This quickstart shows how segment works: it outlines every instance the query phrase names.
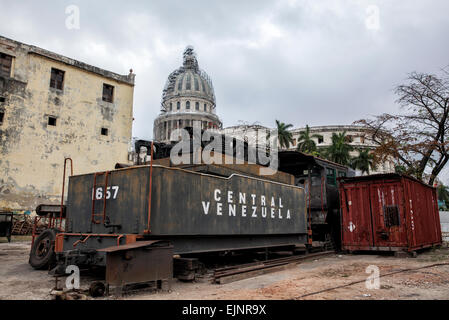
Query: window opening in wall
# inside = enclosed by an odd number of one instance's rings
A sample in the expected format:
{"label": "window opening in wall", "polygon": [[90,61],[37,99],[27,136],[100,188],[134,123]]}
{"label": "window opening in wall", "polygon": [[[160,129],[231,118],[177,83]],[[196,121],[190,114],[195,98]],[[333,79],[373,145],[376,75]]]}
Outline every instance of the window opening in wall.
{"label": "window opening in wall", "polygon": [[195,107],[196,110],[199,111],[199,102],[196,102]]}
{"label": "window opening in wall", "polygon": [[365,136],[361,136],[360,139],[360,143],[364,144],[365,142]]}
{"label": "window opening in wall", "polygon": [[180,102],[177,102],[177,110],[180,110]]}
{"label": "window opening in wall", "polygon": [[62,90],[63,90],[64,77],[65,73],[64,71],[54,68],[52,68],[51,71],[50,87],[55,89]]}
{"label": "window opening in wall", "polygon": [[53,116],[49,116],[48,119],[48,125],[51,126],[56,126],[57,118]]}
{"label": "window opening in wall", "polygon": [[0,75],[8,77],[12,76],[11,75],[12,57],[12,56],[2,53],[0,53]]}
{"label": "window opening in wall", "polygon": [[106,136],[108,136],[108,129],[106,128],[101,128],[101,135]]}
{"label": "window opening in wall", "polygon": [[114,86],[106,84],[103,84],[103,92],[102,99],[103,101],[112,103],[113,102]]}
{"label": "window opening in wall", "polygon": [[324,142],[324,137],[320,136],[318,138],[318,143],[320,144]]}
{"label": "window opening in wall", "polygon": [[190,101],[187,101],[186,104],[186,109],[190,109]]}
{"label": "window opening in wall", "polygon": [[326,169],[327,177],[327,183],[331,185],[336,185],[336,174],[335,169],[329,168]]}
{"label": "window opening in wall", "polygon": [[346,177],[346,172],[342,171],[338,171],[338,177]]}
{"label": "window opening in wall", "polygon": [[0,124],[2,124],[4,119],[4,114],[5,114],[3,110],[0,110]]}
{"label": "window opening in wall", "polygon": [[198,91],[199,91],[199,83],[197,78],[195,76],[194,80],[195,90]]}
{"label": "window opening in wall", "polygon": [[186,80],[186,90],[191,90],[191,79],[190,75],[187,75]]}

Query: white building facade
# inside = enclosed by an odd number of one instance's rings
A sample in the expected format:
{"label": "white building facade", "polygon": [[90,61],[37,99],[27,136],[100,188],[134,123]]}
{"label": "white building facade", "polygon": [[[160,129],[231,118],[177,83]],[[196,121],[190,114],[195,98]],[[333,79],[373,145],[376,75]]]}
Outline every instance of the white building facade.
{"label": "white building facade", "polygon": [[[332,135],[345,132],[348,144],[353,147],[353,151],[350,152],[350,157],[357,157],[360,149],[366,149],[373,150],[376,148],[376,144],[372,140],[367,129],[362,126],[350,125],[335,125],[333,126],[319,126],[309,127],[310,135],[315,135],[320,136],[311,138],[316,144],[317,148],[324,148],[329,147],[332,143]],[[225,128],[220,131],[222,133],[245,141],[252,145],[254,145],[258,140],[260,143],[260,133],[261,131],[265,132],[271,129],[260,125],[239,125]],[[395,164],[393,159],[380,164],[374,168],[370,168],[370,174],[390,173],[395,171]],[[306,128],[296,128],[291,130],[293,142],[287,150],[296,150],[298,145],[298,141],[301,132],[306,130]],[[362,175],[361,172],[356,171],[357,175]]]}
{"label": "white building facade", "polygon": [[[350,157],[357,157],[360,149],[365,149],[374,150],[377,146],[368,133],[368,129],[357,125],[335,125],[333,126],[319,126],[309,127],[310,131],[310,135],[317,135],[321,138],[312,138],[316,144],[318,149],[328,147],[332,144],[332,135],[345,132],[348,144],[353,147],[353,151],[350,152]],[[395,171],[395,165],[393,159],[380,163],[376,168],[370,168],[370,174],[390,173]],[[292,150],[296,150],[299,136],[301,131],[305,131],[305,128],[298,128],[291,130],[293,142],[289,149]],[[358,174],[362,174],[359,171]]]}

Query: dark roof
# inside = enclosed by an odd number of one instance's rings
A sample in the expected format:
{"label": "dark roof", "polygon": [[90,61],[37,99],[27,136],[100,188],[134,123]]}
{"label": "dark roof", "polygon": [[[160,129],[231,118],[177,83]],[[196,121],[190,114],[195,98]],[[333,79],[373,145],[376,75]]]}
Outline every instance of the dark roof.
{"label": "dark roof", "polygon": [[339,168],[347,171],[348,167],[342,165],[328,160],[317,157],[304,153],[297,151],[281,151],[278,153],[279,161],[279,170],[293,174],[296,174],[296,172],[299,168],[299,166],[305,164],[309,163],[313,163],[322,167],[329,166],[329,165],[335,167]]}
{"label": "dark roof", "polygon": [[344,183],[348,183],[362,181],[384,180],[387,179],[399,179],[403,178],[411,180],[426,186],[434,188],[433,187],[433,186],[427,184],[411,176],[406,175],[397,173],[386,173],[384,174],[376,174],[364,176],[350,177],[342,177],[338,178],[339,181]]}

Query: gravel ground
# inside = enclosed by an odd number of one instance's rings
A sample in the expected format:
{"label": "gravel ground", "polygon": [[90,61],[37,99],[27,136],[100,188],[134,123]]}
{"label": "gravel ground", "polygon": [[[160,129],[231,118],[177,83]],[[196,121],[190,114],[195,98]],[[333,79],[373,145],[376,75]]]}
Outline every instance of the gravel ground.
{"label": "gravel ground", "polygon": [[[232,300],[251,299],[324,299],[389,300],[393,299],[410,300],[433,299],[449,299],[449,249],[441,248],[423,252],[416,258],[396,258],[387,254],[377,255],[373,254],[357,255],[332,255],[302,263],[285,270],[223,285],[212,284],[207,281],[188,283],[174,280],[170,292],[155,292],[143,291],[119,298],[111,297],[109,299],[133,299],[166,300],[189,299],[205,300],[228,299]],[[22,242],[0,243],[0,300],[17,299],[52,299],[50,293],[55,285],[55,279],[46,272],[33,270],[28,263],[29,241]],[[380,289],[367,289],[365,282],[370,274],[366,272],[369,265],[379,267],[380,277]],[[82,278],[82,288],[88,286],[88,278]],[[448,264],[430,267],[432,264]],[[416,269],[422,268],[418,270],[401,271],[407,269]],[[65,283],[63,278],[59,283]]]}

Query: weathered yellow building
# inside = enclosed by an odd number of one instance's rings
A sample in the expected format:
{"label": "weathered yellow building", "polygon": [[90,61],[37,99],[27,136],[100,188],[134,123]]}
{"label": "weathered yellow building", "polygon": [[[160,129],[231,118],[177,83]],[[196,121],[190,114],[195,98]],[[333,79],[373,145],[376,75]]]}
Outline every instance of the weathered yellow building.
{"label": "weathered yellow building", "polygon": [[59,203],[61,194],[64,158],[71,157],[73,161],[75,174],[112,169],[117,162],[127,162],[129,144],[131,140],[133,115],[134,74],[120,75],[29,45],[8,39],[0,36],[0,209],[5,208],[16,210],[33,210],[39,203]]}

